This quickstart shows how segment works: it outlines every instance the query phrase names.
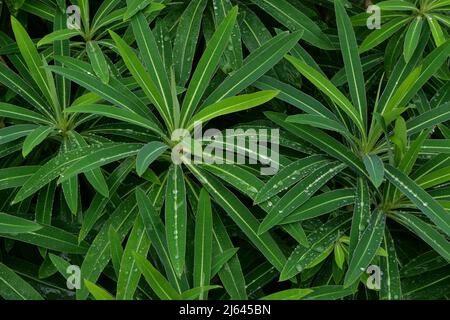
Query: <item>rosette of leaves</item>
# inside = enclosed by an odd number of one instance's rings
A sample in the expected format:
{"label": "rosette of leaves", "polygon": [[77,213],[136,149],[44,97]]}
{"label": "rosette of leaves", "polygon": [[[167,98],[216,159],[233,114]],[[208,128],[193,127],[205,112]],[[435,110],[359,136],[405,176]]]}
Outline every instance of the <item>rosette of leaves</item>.
{"label": "rosette of leaves", "polygon": [[[408,63],[400,57],[386,82],[382,77],[373,98],[368,94],[355,34],[348,16],[341,2],[335,2],[337,27],[344,64],[346,91],[339,90],[317,65],[293,56],[286,57],[294,67],[326,97],[328,107],[310,96],[297,105],[304,113],[290,116],[271,112],[266,113],[268,118],[336,161],[312,170],[281,195],[261,224],[258,233],[263,234],[274,227],[295,224],[324,224],[307,236],[310,244],[300,243],[292,252],[281,273],[281,280],[291,279],[298,274],[309,278],[319,274],[323,277],[329,274],[337,284],[342,284],[344,288],[357,288],[359,281],[365,282],[368,276],[365,272],[369,265],[379,265],[383,273],[379,297],[386,299],[416,298],[425,296],[433,287],[431,279],[424,290],[414,291],[409,278],[403,279],[400,274],[401,265],[398,259],[400,244],[395,242],[398,227],[412,232],[446,261],[450,259],[448,196],[445,186],[449,183],[448,142],[448,127],[445,123],[450,119],[448,96],[448,83],[435,79],[437,85],[434,94],[428,90],[426,95],[421,90],[447,61],[450,51],[449,40],[428,52],[425,48],[426,41],[421,41]],[[294,167],[283,170],[267,182],[263,192],[258,193],[257,202],[263,201],[285,190],[286,182],[299,168]],[[290,96],[303,94],[269,77],[264,77],[256,84],[260,89],[280,89],[279,98],[291,104]],[[447,285],[445,276],[441,276],[433,286],[437,293]],[[334,178],[334,184],[344,186],[343,190],[327,190],[323,184],[331,182]],[[354,190],[353,209],[347,208],[350,190]],[[327,258],[334,251],[332,268],[325,269]],[[336,220],[345,218],[351,212],[351,217],[338,227]],[[344,175],[336,176],[344,166]],[[435,127],[441,128],[437,133]]]}

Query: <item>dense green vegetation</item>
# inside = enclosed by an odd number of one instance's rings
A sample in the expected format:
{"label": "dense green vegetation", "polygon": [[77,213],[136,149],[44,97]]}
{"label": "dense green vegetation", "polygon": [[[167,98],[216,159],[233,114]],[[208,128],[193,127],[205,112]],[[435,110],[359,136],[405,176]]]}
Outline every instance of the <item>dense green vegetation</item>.
{"label": "dense green vegetation", "polygon": [[[448,299],[450,291],[450,41],[448,37],[450,0],[355,1],[343,0],[86,0],[0,0],[0,299],[17,299]],[[199,122],[204,130],[217,128],[213,138],[189,140]],[[218,146],[242,157],[244,163],[227,163]],[[277,142],[254,149],[253,138]],[[240,135],[256,131],[243,145],[236,144]],[[263,174],[269,160],[273,174]],[[188,161],[191,154],[205,161]]]}

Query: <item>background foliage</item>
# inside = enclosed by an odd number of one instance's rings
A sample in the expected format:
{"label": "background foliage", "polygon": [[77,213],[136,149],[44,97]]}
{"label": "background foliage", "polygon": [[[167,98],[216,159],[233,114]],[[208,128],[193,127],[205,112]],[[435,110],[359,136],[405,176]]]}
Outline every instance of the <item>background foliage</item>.
{"label": "background foliage", "polygon": [[[189,1],[113,0],[9,0],[0,2],[0,298],[10,299],[448,299],[450,290],[450,93],[448,59],[450,54],[448,0],[359,1],[337,0],[193,0]],[[173,164],[170,155],[177,142],[171,139],[175,128],[193,129],[194,121],[203,121],[209,128],[280,129],[280,171],[274,176],[260,176],[259,165]],[[79,5],[82,24],[80,30],[66,29],[66,8],[72,4]],[[377,4],[381,10],[381,28],[372,30],[366,27],[368,5]],[[74,291],[66,286],[69,265],[81,266],[81,289]],[[381,288],[368,288],[366,268],[373,264],[382,270]],[[247,145],[248,157],[256,156]]]}

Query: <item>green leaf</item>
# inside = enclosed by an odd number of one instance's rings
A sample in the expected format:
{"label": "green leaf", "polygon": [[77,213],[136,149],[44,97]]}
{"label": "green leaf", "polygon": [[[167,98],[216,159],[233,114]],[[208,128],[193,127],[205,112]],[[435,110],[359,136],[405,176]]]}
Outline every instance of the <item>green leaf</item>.
{"label": "green leaf", "polygon": [[[183,278],[180,280],[176,273],[173,265],[172,265],[167,243],[165,229],[160,217],[156,211],[152,202],[142,189],[138,188],[136,190],[136,201],[139,207],[139,212],[145,226],[147,234],[159,257],[162,262],[169,280],[179,293],[183,292],[187,287],[187,283],[185,283]],[[160,191],[163,192],[164,190],[161,185]]]}
{"label": "green leaf", "polygon": [[410,230],[428,244],[448,262],[450,261],[450,243],[442,234],[437,231],[429,224],[425,222],[421,219],[411,214],[403,213],[394,213],[392,218]]}
{"label": "green leaf", "polygon": [[411,18],[407,17],[399,17],[393,19],[387,23],[383,24],[383,27],[372,32],[366,37],[362,43],[359,48],[359,53],[361,54],[377,46],[383,42],[397,32],[402,28],[409,22]]}
{"label": "green leaf", "polygon": [[229,262],[232,257],[234,257],[239,249],[237,248],[231,248],[226,250],[219,254],[217,254],[213,257],[212,262],[211,271],[211,275],[210,279],[217,275],[218,272],[221,271],[224,266]]}
{"label": "green leaf", "polygon": [[40,191],[38,196],[37,201],[35,212],[35,218],[36,222],[47,225],[51,225],[53,209],[54,200],[56,188],[56,181],[48,184],[45,188]]}
{"label": "green leaf", "polygon": [[309,247],[310,245],[309,241],[308,241],[306,233],[303,228],[300,222],[294,222],[293,223],[285,224],[282,227],[285,232],[286,232],[300,244],[306,247]]}
{"label": "green leaf", "polygon": [[427,13],[426,18],[433,37],[433,38],[437,48],[438,47],[444,43],[445,43],[446,39],[446,37],[441,27],[438,22],[436,17],[433,15],[428,15]]}
{"label": "green leaf", "polygon": [[114,119],[123,121],[143,127],[148,129],[160,135],[164,135],[156,124],[149,119],[143,117],[137,114],[131,113],[123,109],[105,105],[93,104],[84,104],[71,107],[65,110],[65,112],[70,113],[86,113],[100,115],[108,117]]}
{"label": "green leaf", "polygon": [[64,64],[64,68],[57,66],[49,66],[46,68],[77,83],[113,104],[127,110],[131,113],[139,115],[152,121],[152,126],[155,126],[158,121],[143,102],[135,95],[121,82],[112,77],[109,84],[102,83],[93,75],[93,71],[89,64],[87,64],[73,58],[63,57],[55,57],[55,60]]}
{"label": "green leaf", "polygon": [[[86,254],[81,267],[81,273],[84,279],[86,279],[92,282],[96,282],[111,259],[109,237],[108,233],[111,225],[115,229],[121,240],[125,238],[132,226],[136,218],[137,212],[137,204],[133,193],[123,200],[106,221],[97,234],[91,244]],[[77,290],[76,296],[78,300],[88,298],[89,293],[86,287],[82,285],[81,289]]]}
{"label": "green leaf", "polygon": [[65,199],[68,206],[73,215],[76,215],[78,211],[79,193],[79,187],[78,176],[74,176],[67,180],[62,183],[62,187]]}
{"label": "green leaf", "polygon": [[198,298],[203,293],[205,293],[211,290],[221,288],[221,286],[215,285],[208,285],[210,286],[199,287],[193,288],[186,291],[181,294],[181,300],[194,300]]}
{"label": "green leaf", "polygon": [[381,284],[380,298],[386,300],[397,300],[402,299],[402,293],[398,260],[395,246],[394,241],[387,227],[385,230],[383,242],[381,247],[385,249],[387,256],[380,258],[380,267],[382,272],[383,280]]}
{"label": "green leaf", "polygon": [[411,58],[414,52],[417,47],[421,32],[423,24],[423,20],[422,16],[417,16],[414,20],[409,26],[405,36],[403,54],[405,61],[408,62]]}
{"label": "green leaf", "polygon": [[312,287],[313,292],[306,296],[305,300],[338,300],[353,294],[352,288],[344,288],[343,286],[335,285],[323,285],[325,286]]}
{"label": "green leaf", "polygon": [[127,43],[115,33],[110,30],[110,34],[116,44],[119,51],[124,61],[134,78],[143,90],[149,99],[155,106],[160,114],[163,118],[168,128],[172,128],[174,120],[171,115],[172,114],[166,101],[163,99],[162,94],[157,87],[153,80],[143,66],[136,55]]}
{"label": "green leaf", "polygon": [[269,101],[275,97],[279,93],[276,91],[261,91],[256,93],[246,94],[225,99],[215,103],[204,108],[192,118],[189,125],[188,130],[194,128],[196,122],[200,122],[202,123],[217,117],[223,115],[245,110],[261,105]]}
{"label": "green leaf", "polygon": [[373,154],[368,154],[363,156],[363,161],[368,172],[372,182],[377,188],[382,184],[384,177],[384,165],[382,161],[377,155]]}
{"label": "green leaf", "polygon": [[193,174],[197,177],[219,205],[229,214],[231,218],[241,229],[244,233],[261,252],[277,269],[281,270],[281,269],[285,262],[285,258],[277,244],[269,234],[268,232],[261,235],[258,234],[259,222],[242,202],[231,192],[212,176],[196,167],[190,164],[186,163],[186,165]]}
{"label": "green leaf", "polygon": [[407,131],[406,124],[405,120],[401,117],[398,117],[395,122],[394,134],[393,135],[390,139],[394,144],[395,158],[395,162],[398,163],[403,159],[405,152],[406,154],[407,144]]}
{"label": "green leaf", "polygon": [[334,48],[326,35],[321,31],[320,27],[305,14],[287,1],[285,0],[251,0],[253,2],[275,18],[279,22],[284,25],[292,31],[300,30],[304,31],[304,39],[311,44],[321,49],[329,50]]}
{"label": "green leaf", "polygon": [[39,166],[23,166],[19,167],[13,167],[0,169],[0,190],[8,189],[13,188],[19,187],[23,185],[39,168]]}
{"label": "green leaf", "polygon": [[256,82],[254,84],[258,89],[263,90],[278,90],[279,92],[277,98],[290,104],[311,115],[320,116],[323,118],[333,120],[337,120],[336,116],[320,102],[313,97],[308,95],[294,87],[278,80],[267,76],[263,76]]}
{"label": "green leaf", "polygon": [[307,268],[311,267],[318,258],[326,258],[326,254],[331,253],[330,249],[332,249],[336,240],[338,239],[338,235],[342,228],[345,228],[349,222],[351,217],[347,215],[339,215],[339,216],[327,222],[316,229],[308,235],[308,240],[311,245],[307,248],[302,245],[299,245],[295,248],[284,266],[280,276],[280,281],[284,281],[290,279]]}
{"label": "green leaf", "polygon": [[70,278],[71,273],[67,271],[70,270],[69,268],[71,265],[68,261],[62,258],[61,257],[51,253],[49,253],[48,256],[55,267],[62,276],[66,279]]}
{"label": "green leaf", "polygon": [[351,22],[345,10],[343,3],[339,0],[338,0],[334,2],[335,4],[336,18],[337,22],[339,39],[348,83],[353,104],[359,112],[359,117],[362,121],[365,129],[367,125],[367,105],[365,83],[361,62],[358,51],[358,47],[354,30],[353,30]]}
{"label": "green leaf", "polygon": [[[136,271],[136,261],[133,256],[135,254],[146,256],[150,247],[150,241],[148,237],[141,217],[137,216],[134,226],[128,238],[128,240],[120,262],[120,270],[117,283],[117,292],[116,296],[117,300],[129,300],[133,299],[135,291],[137,288],[141,275],[140,271]],[[112,245],[110,249],[113,249]]]}
{"label": "green leaf", "polygon": [[380,8],[383,11],[417,11],[417,9],[415,5],[407,1],[399,0],[389,0],[387,1],[382,1],[377,3],[377,4]]}
{"label": "green leaf", "polygon": [[[193,284],[196,287],[203,287],[208,286],[211,277],[212,259],[212,235],[213,225],[210,199],[206,190],[202,189],[200,193],[196,218],[195,229],[195,238],[194,259]],[[200,301],[208,298],[206,292],[202,292],[199,296]]]}
{"label": "green leaf", "polygon": [[108,83],[110,75],[109,72],[109,66],[104,55],[99,46],[97,42],[92,41],[88,41],[86,46],[86,50],[93,69],[95,73],[100,79],[104,83]]}
{"label": "green leaf", "polygon": [[28,135],[24,141],[22,149],[22,153],[23,157],[27,157],[27,156],[34,148],[40,144],[54,131],[54,127],[48,127],[42,126],[35,129]]}
{"label": "green leaf", "polygon": [[[158,49],[157,42],[153,33],[148,24],[144,14],[139,12],[131,21],[133,32],[136,38],[136,41],[140,50],[140,54],[145,65],[147,67],[148,73],[157,87],[164,101],[164,105],[169,109],[173,107],[172,95],[169,77],[166,72],[162,58]],[[165,33],[162,37],[164,42],[164,38],[168,38]],[[167,44],[169,47],[171,50],[171,45]],[[156,5],[155,1],[152,5]],[[171,51],[169,55],[173,55]],[[174,113],[173,117],[175,117]]]}
{"label": "green leaf", "polygon": [[336,120],[326,118],[322,116],[305,114],[300,114],[296,115],[288,116],[286,119],[287,122],[296,123],[306,125],[308,125],[326,130],[329,130],[341,133],[343,135],[348,138],[351,142],[353,138],[354,139],[348,129]]}
{"label": "green leaf", "polygon": [[261,234],[269,230],[280,222],[306,201],[318,190],[326,183],[345,168],[345,164],[331,163],[318,168],[288,191],[272,208],[268,214],[261,223],[258,233]]}
{"label": "green leaf", "polygon": [[43,68],[45,65],[35,46],[24,28],[18,20],[11,15],[11,23],[16,40],[20,51],[30,72],[32,78],[48,101],[52,103],[54,107],[58,107],[59,105],[56,95],[53,80],[52,78],[48,78],[46,73]]}
{"label": "green leaf", "polygon": [[184,271],[185,263],[186,246],[187,220],[186,195],[183,172],[180,166],[175,165],[171,167],[168,175],[167,182],[165,206],[165,214],[166,236],[169,254],[173,265],[177,275],[180,277]]}
{"label": "green leaf", "polygon": [[96,300],[115,300],[115,298],[108,292],[104,289],[86,279],[85,278],[84,283],[90,293],[95,299]]}
{"label": "green leaf", "polygon": [[[228,50],[224,50],[223,57],[221,60],[221,68],[225,73],[229,73],[236,70],[242,66],[243,59],[243,55],[241,35],[240,26],[235,23],[232,31],[231,36],[228,42]],[[217,29],[220,24],[225,20],[227,16],[233,9],[233,5],[231,0],[213,0],[214,16],[214,23]]]}
{"label": "green leaf", "polygon": [[351,120],[355,122],[361,133],[365,132],[364,124],[363,123],[363,119],[348,99],[323,75],[314,68],[310,66],[304,62],[292,56],[287,55],[286,58],[298,71],[310,81],[320,90],[323,92],[334,102],[348,115]]}
{"label": "green leaf", "polygon": [[120,264],[123,254],[123,250],[121,240],[119,236],[112,226],[110,226],[108,233],[109,237],[111,253],[111,260],[115,271],[117,276],[119,275],[120,268]]}
{"label": "green leaf", "polygon": [[73,29],[60,29],[62,30],[57,30],[44,36],[37,44],[38,48],[44,45],[52,44],[54,42],[63,40],[67,40],[80,35],[80,31]]}
{"label": "green leaf", "polygon": [[3,299],[8,300],[44,300],[42,296],[28,283],[19,276],[12,270],[2,263],[0,263],[0,295]]}
{"label": "green leaf", "polygon": [[115,144],[117,145],[106,146],[84,157],[78,161],[68,166],[66,171],[64,171],[60,178],[60,182],[63,182],[80,173],[87,172],[102,166],[121,159],[136,155],[143,146],[140,144]]}
{"label": "green leaf", "polygon": [[282,220],[281,224],[287,224],[295,222],[314,218],[334,211],[341,207],[343,207],[354,203],[355,195],[355,190],[350,188],[346,189],[338,189],[322,193],[322,194],[312,197],[297,209],[291,214]]}
{"label": "green leaf", "polygon": [[[109,197],[109,188],[107,184],[101,169],[97,168],[85,173],[85,175],[88,181],[94,188],[98,192],[105,197]],[[69,133],[71,139],[73,137],[73,143],[72,147],[74,148],[78,147],[79,148],[87,147],[88,145],[83,137],[79,134],[74,131]]]}
{"label": "green leaf", "polygon": [[436,72],[446,60],[450,53],[450,39],[446,43],[435,49],[423,59],[421,64],[412,71],[389,100],[382,112],[383,115],[392,110],[399,107],[404,107],[414,96],[419,90]]}
{"label": "green leaf", "polygon": [[127,9],[125,13],[124,12],[123,20],[125,21],[129,19],[139,12],[140,11],[146,8],[152,1],[150,0],[128,0],[127,3]]}
{"label": "green leaf", "polygon": [[333,157],[340,160],[348,165],[362,175],[367,176],[363,163],[354,153],[349,151],[348,148],[335,139],[321,131],[310,126],[296,125],[291,124],[285,121],[286,116],[278,113],[270,112],[266,112],[265,115],[271,120],[303,140],[307,141],[315,146],[319,149],[327,153]]}
{"label": "green leaf", "polygon": [[177,84],[180,86],[184,86],[187,82],[190,76],[192,66],[200,28],[202,18],[207,2],[206,0],[194,0],[189,2],[189,4],[179,19],[176,35],[173,48],[174,68],[177,79]]}
{"label": "green leaf", "polygon": [[239,93],[257,80],[262,76],[283,58],[283,57],[299,40],[301,38],[302,32],[295,32],[291,34],[281,33],[265,43],[259,48],[251,53],[245,60],[243,66],[228,76],[205,100],[202,105],[202,107],[207,106],[224,99],[235,95]]}
{"label": "green leaf", "polygon": [[270,199],[277,194],[281,192],[284,188],[288,188],[306,176],[310,172],[326,164],[327,160],[321,156],[311,156],[296,161],[281,169],[278,173],[268,180],[264,186],[258,192],[254,201],[255,204],[259,204]]}
{"label": "green leaf", "polygon": [[[83,240],[91,230],[100,217],[105,213],[105,209],[110,202],[110,198],[102,194],[96,194],[93,199],[89,207],[84,214],[84,218],[79,234],[79,241]],[[134,166],[133,159],[131,158],[124,161],[112,172],[108,178],[108,185],[110,188],[110,193],[114,194],[121,185]]]}
{"label": "green leaf", "polygon": [[443,231],[448,235],[450,235],[450,217],[443,207],[425,191],[421,188],[411,179],[397,169],[389,165],[386,168],[386,178],[404,194],[413,203],[432,221]]}
{"label": "green leaf", "polygon": [[35,86],[31,85],[19,76],[4,64],[0,64],[0,82],[6,86],[11,90],[22,97],[25,100],[40,111],[41,113],[46,115],[50,119],[54,119],[54,115],[50,112],[50,108],[47,101],[36,91]]}
{"label": "green leaf", "polygon": [[343,286],[348,287],[358,280],[360,276],[365,270],[375,256],[377,250],[380,246],[384,234],[385,222],[385,215],[382,211],[375,210],[371,215],[369,224],[368,225],[362,234],[360,239],[356,246],[350,261],[347,273],[346,273]]}
{"label": "green leaf", "polygon": [[6,103],[0,103],[0,116],[8,118],[27,121],[28,122],[44,124],[51,124],[53,123],[40,114],[30,110],[10,104]]}
{"label": "green leaf", "polygon": [[136,170],[138,175],[141,177],[150,165],[153,162],[168,149],[168,146],[160,142],[150,142],[143,147],[139,152],[137,156],[136,163]]}
{"label": "green leaf", "polygon": [[423,130],[445,122],[450,120],[450,103],[446,103],[438,107],[434,108],[415,117],[407,121],[406,126],[407,124],[407,134],[412,135],[417,133]]}
{"label": "green leaf", "polygon": [[13,125],[8,127],[2,128],[0,128],[0,145],[5,144],[9,142],[14,141],[18,139],[28,135],[36,129],[37,127],[36,125],[20,124],[18,125]]}
{"label": "green leaf", "polygon": [[434,250],[429,250],[431,251],[426,252],[415,257],[409,261],[401,268],[400,273],[402,278],[412,277],[415,276],[420,275],[427,272],[427,271],[431,271],[439,269],[447,265],[447,261]]}
{"label": "green leaf", "polygon": [[137,265],[147,282],[150,286],[156,295],[162,300],[177,300],[181,298],[179,294],[175,290],[159,271],[144,257],[138,254],[135,254],[134,257]]}
{"label": "green leaf", "polygon": [[364,178],[360,177],[357,180],[357,186],[354,199],[354,204],[352,221],[350,233],[349,253],[350,259],[353,255],[356,247],[360,240],[363,233],[367,226],[370,219],[371,208],[370,197],[368,182]]}
{"label": "green leaf", "polygon": [[310,289],[298,289],[294,288],[296,289],[289,289],[282,291],[277,292],[260,298],[260,300],[300,300],[304,297],[314,291]]}
{"label": "green leaf", "polygon": [[222,55],[228,43],[235,24],[238,11],[238,7],[234,7],[223,21],[217,28],[214,34],[209,41],[205,50],[196,68],[191,80],[184,99],[182,107],[182,115],[181,124],[182,126],[190,120],[190,118],[195,111],[213,76]]}
{"label": "green leaf", "polygon": [[43,227],[32,221],[4,213],[0,213],[0,233],[16,234],[21,233],[25,233],[29,232],[36,231]]}
{"label": "green leaf", "polygon": [[11,239],[16,240],[34,245],[56,251],[61,252],[77,254],[85,254],[88,248],[86,243],[78,244],[76,236],[62,229],[54,227],[42,225],[42,228],[24,233],[15,234],[1,233],[0,236]]}

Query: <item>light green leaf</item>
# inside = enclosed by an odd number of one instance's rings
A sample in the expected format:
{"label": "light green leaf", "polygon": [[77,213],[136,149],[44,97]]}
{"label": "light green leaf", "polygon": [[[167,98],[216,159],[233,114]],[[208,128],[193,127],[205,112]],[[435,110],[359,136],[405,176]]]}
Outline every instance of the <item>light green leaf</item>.
{"label": "light green leaf", "polygon": [[108,292],[104,289],[86,279],[85,278],[84,283],[86,287],[90,293],[95,299],[96,300],[115,300],[115,298]]}
{"label": "light green leaf", "polygon": [[153,161],[154,161],[168,149],[168,146],[160,142],[150,142],[143,147],[139,152],[137,156],[136,163],[136,169],[138,176],[142,176],[143,174],[148,168]]}
{"label": "light green leaf", "polygon": [[300,300],[304,297],[314,291],[310,289],[299,289],[295,288],[293,289],[289,289],[271,294],[260,298],[260,300]]}

